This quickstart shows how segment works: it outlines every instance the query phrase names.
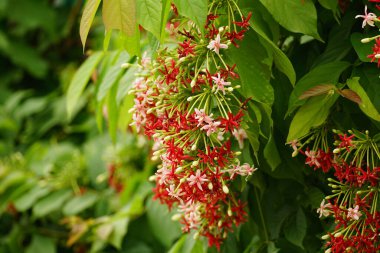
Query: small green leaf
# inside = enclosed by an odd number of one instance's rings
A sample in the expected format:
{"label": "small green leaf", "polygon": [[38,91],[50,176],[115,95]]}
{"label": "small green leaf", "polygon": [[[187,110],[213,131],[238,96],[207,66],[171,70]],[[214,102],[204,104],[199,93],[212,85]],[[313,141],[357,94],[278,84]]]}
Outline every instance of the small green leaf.
{"label": "small green leaf", "polygon": [[63,214],[66,216],[75,215],[88,208],[94,204],[97,200],[99,196],[95,193],[91,192],[87,192],[82,195],[78,196],[77,196],[73,198],[64,205],[63,210]]}
{"label": "small green leaf", "polygon": [[25,253],[56,253],[56,248],[55,243],[52,238],[38,235],[33,235],[31,244],[29,246],[26,250]]}
{"label": "small green leaf", "polygon": [[91,75],[103,56],[103,52],[96,52],[87,59],[76,72],[69,86],[67,93],[67,107],[68,117],[71,118],[79,99],[83,92],[86,85],[90,79]]}
{"label": "small green leaf", "polygon": [[112,233],[111,234],[109,238],[110,243],[115,247],[120,250],[122,245],[123,239],[126,234],[128,230],[129,218],[122,218],[124,219],[119,219],[115,221],[112,223],[113,227]]}
{"label": "small green leaf", "polygon": [[273,132],[270,136],[268,141],[264,149],[264,156],[267,162],[273,171],[275,170],[277,166],[281,163],[281,158],[278,151],[275,140],[274,141]]}
{"label": "small green leaf", "polygon": [[25,211],[31,207],[38,199],[43,197],[49,194],[50,190],[46,188],[38,186],[33,188],[25,194],[16,199],[14,203],[17,210],[21,212]]}
{"label": "small green leaf", "polygon": [[190,19],[195,22],[195,23],[201,31],[203,31],[207,16],[208,6],[208,0],[173,0],[173,2],[177,8],[180,15],[182,15]]}
{"label": "small green leaf", "polygon": [[122,76],[124,72],[124,70],[118,65],[109,68],[106,73],[103,79],[99,85],[99,88],[97,94],[97,98],[98,102],[104,99],[112,87],[115,86]]}
{"label": "small green leaf", "polygon": [[337,93],[332,94],[322,95],[310,98],[297,112],[294,117],[290,125],[289,133],[287,139],[288,142],[299,138],[303,136],[308,133],[311,129],[319,126],[323,124],[327,118],[329,114],[330,109],[335,103],[338,97],[339,97]]}
{"label": "small green leaf", "polygon": [[37,218],[42,217],[56,210],[60,209],[63,204],[71,195],[71,190],[66,189],[62,189],[62,190],[57,191],[40,200],[34,205],[33,210],[33,215]]}
{"label": "small green leaf", "polygon": [[80,36],[83,47],[83,49],[85,48],[86,40],[94,18],[98,8],[101,1],[102,0],[88,0],[84,8],[80,23]]}
{"label": "small green leaf", "polygon": [[297,107],[303,105],[305,102],[305,100],[300,100],[300,96],[305,92],[316,86],[324,85],[337,84],[337,83],[342,72],[350,66],[349,62],[344,62],[338,61],[340,62],[331,62],[317,66],[310,71],[299,80],[296,85],[290,96],[287,115],[291,114]]}
{"label": "small green leaf", "polygon": [[[279,49],[277,45],[268,37],[260,23],[250,20],[250,25],[253,29],[261,38],[267,42],[267,46],[272,50],[274,57],[274,61],[277,68],[288,77],[289,81],[294,85],[296,81],[296,74],[292,64],[289,59],[284,52]],[[247,15],[250,10],[251,12],[250,8],[245,11],[245,15]]]}
{"label": "small green leaf", "polygon": [[161,23],[160,34],[160,43],[163,44],[164,42],[166,32],[165,34],[166,25],[169,17],[169,16],[171,8],[171,0],[163,0],[162,3]]}
{"label": "small green leaf", "polygon": [[181,233],[180,227],[178,223],[171,220],[173,213],[169,213],[167,207],[161,204],[157,201],[152,201],[154,200],[149,199],[146,206],[147,212],[148,221],[152,231],[154,235],[164,246],[169,247],[171,246],[173,242]]}
{"label": "small green leaf", "polygon": [[160,35],[161,31],[160,29],[161,21],[162,5],[161,1],[151,0],[137,0],[137,19],[139,24],[154,35],[157,39],[160,39]]}
{"label": "small green leaf", "polygon": [[300,207],[294,217],[293,215],[291,221],[288,225],[284,230],[285,238],[292,243],[304,249],[303,244],[303,240],[305,237],[307,228],[307,224],[305,215],[302,209]]}
{"label": "small green leaf", "polygon": [[309,0],[302,1],[298,0],[259,0],[267,9],[272,15],[275,20],[282,26],[288,30],[292,32],[298,33],[302,33],[313,37],[321,41],[321,39],[318,33],[317,26],[317,12],[315,7],[313,1]]}
{"label": "small green leaf", "polygon": [[360,109],[368,116],[373,119],[377,121],[380,121],[380,115],[379,113],[369,98],[367,94],[360,84],[359,82],[359,78],[358,77],[354,77],[352,78],[347,80],[347,84],[351,90],[353,90],[360,97],[361,101],[359,105]]}
{"label": "small green leaf", "polygon": [[114,29],[119,30],[123,33],[128,36],[135,36],[136,32],[135,28],[137,23],[136,18],[136,0],[104,0],[103,2],[102,15],[104,24],[107,31]]}

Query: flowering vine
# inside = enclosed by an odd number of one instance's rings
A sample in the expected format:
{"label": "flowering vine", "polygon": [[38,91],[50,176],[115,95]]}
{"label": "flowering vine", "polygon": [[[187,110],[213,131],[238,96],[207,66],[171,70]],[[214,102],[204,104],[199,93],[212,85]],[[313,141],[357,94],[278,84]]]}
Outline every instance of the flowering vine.
{"label": "flowering vine", "polygon": [[[375,43],[372,48],[372,53],[367,56],[371,61],[372,62],[377,62],[377,66],[380,67],[380,35],[375,35],[377,36],[369,37],[365,38],[360,41],[363,43],[368,43],[374,41],[375,41]],[[376,23],[380,22],[380,20],[376,14],[371,12],[368,12],[368,8],[369,7],[365,6],[364,15],[358,15],[354,18],[362,18],[363,20],[362,24],[362,28],[365,28],[368,24],[368,26],[375,27]],[[371,2],[380,3],[380,0],[369,0],[369,2]],[[380,10],[380,5],[376,5],[376,8]]]}
{"label": "flowering vine", "polygon": [[218,249],[221,242],[232,228],[244,222],[246,218],[245,203],[238,198],[238,194],[230,190],[234,179],[238,176],[251,176],[256,169],[247,163],[241,164],[238,149],[243,147],[247,135],[244,129],[244,117],[246,102],[242,101],[235,92],[239,85],[234,84],[239,77],[234,65],[229,65],[224,54],[232,44],[238,48],[238,41],[243,39],[245,33],[249,28],[250,13],[244,17],[234,0],[210,2],[207,19],[203,32],[191,22],[184,23],[174,28],[174,25],[168,26],[177,30],[179,42],[177,46],[159,50],[155,61],[145,56],[141,62],[141,69],[134,83],[135,105],[131,110],[133,114],[133,124],[137,131],[143,133],[154,140],[154,148],[153,159],[161,162],[156,173],[151,178],[156,184],[154,197],[178,212],[172,218],[181,222],[184,233],[195,229],[195,237],[200,235],[207,237],[210,246],[215,245]]}
{"label": "flowering vine", "polygon": [[[333,130],[336,136],[333,142],[334,148],[330,148],[329,136],[325,127],[318,129],[306,136],[300,141],[294,141],[290,143],[294,150],[294,155],[300,153],[306,157],[305,163],[316,170],[320,169],[325,173],[333,173],[333,177],[328,178],[331,194],[324,198],[317,211],[320,218],[325,217],[333,217],[335,226],[332,232],[329,232],[321,238],[326,240],[326,253],[331,252],[360,252],[371,253],[379,252],[380,248],[379,234],[380,236],[379,187],[380,165],[380,151],[378,145],[378,135],[372,138],[369,135],[368,130],[364,133],[354,130],[349,130],[347,134],[337,130]],[[310,149],[309,145],[313,143],[313,147]]]}

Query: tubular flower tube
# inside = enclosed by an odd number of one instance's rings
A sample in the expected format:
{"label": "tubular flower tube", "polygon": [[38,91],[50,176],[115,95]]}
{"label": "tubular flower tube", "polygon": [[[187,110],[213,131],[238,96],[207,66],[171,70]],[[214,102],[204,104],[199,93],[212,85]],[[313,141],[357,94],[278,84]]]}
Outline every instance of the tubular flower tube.
{"label": "tubular flower tube", "polygon": [[[235,70],[235,65],[231,66],[226,63],[224,54],[232,43],[237,45],[235,39],[241,40],[248,29],[248,24],[251,14],[246,17],[240,15],[240,20],[235,20],[236,13],[241,13],[234,0],[228,0],[229,7],[225,7],[211,3],[204,34],[190,21],[179,31],[177,48],[159,50],[157,58],[149,62],[145,60],[131,91],[135,96],[135,104],[131,111],[133,115],[133,124],[137,131],[154,140],[154,152],[152,158],[160,161],[158,169],[152,178],[155,182],[154,198],[179,212],[172,218],[181,222],[184,233],[196,229],[196,234],[207,237],[210,246],[214,245],[218,248],[229,231],[246,220],[245,204],[233,190],[232,182],[237,176],[246,177],[251,176],[257,168],[245,163],[240,165],[238,149],[242,147],[247,136],[242,124],[244,120],[245,104],[234,91],[240,87],[231,82],[239,77]],[[229,23],[216,29],[216,24],[220,24],[218,10],[229,15]]]}

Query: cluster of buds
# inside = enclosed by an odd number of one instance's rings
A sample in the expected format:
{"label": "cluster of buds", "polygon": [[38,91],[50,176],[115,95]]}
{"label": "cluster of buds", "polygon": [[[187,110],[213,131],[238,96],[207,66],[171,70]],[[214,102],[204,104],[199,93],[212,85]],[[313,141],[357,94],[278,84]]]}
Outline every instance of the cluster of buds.
{"label": "cluster of buds", "polygon": [[[131,92],[135,94],[135,104],[131,111],[133,115],[133,124],[137,131],[143,133],[154,140],[153,155],[152,159],[161,161],[157,171],[151,180],[157,182],[154,189],[155,197],[170,208],[178,211],[172,218],[181,222],[183,232],[195,231],[195,237],[206,236],[210,246],[215,245],[218,249],[221,242],[232,228],[246,220],[245,204],[232,189],[232,182],[237,176],[248,177],[257,169],[248,164],[241,164],[239,159],[240,151],[247,136],[243,126],[246,103],[234,92],[240,85],[234,85],[239,78],[234,65],[228,65],[224,54],[231,45],[238,46],[237,41],[242,40],[249,27],[250,14],[244,17],[234,0],[210,1],[207,19],[203,33],[191,21],[177,26],[177,39],[181,42],[174,48],[166,48],[157,52],[158,57],[154,60],[143,57],[140,71]],[[220,18],[218,13],[228,16],[228,23],[224,26],[219,25],[225,20]]]}
{"label": "cluster of buds", "polygon": [[[332,171],[334,178],[328,178],[329,184],[332,190],[330,195],[325,197],[317,211],[320,218],[325,217],[332,217],[336,223],[333,231],[328,233],[321,238],[326,241],[326,252],[332,252],[336,253],[345,252],[374,253],[380,251],[380,204],[378,205],[380,198],[379,184],[380,170],[380,153],[377,142],[377,137],[370,138],[368,131],[364,133],[349,130],[347,135],[334,129],[334,132],[337,136],[333,142],[334,148],[331,152],[328,146],[328,136],[325,130],[318,134],[309,136],[303,145],[293,141],[291,144],[298,152],[306,156],[306,164],[316,169],[320,169],[325,173]],[[318,144],[314,145],[312,151],[308,148],[304,151],[300,148],[313,141]]]}
{"label": "cluster of buds", "polygon": [[[377,60],[377,66],[380,67],[380,35],[376,35],[376,36],[365,38],[360,41],[363,43],[368,43],[373,41],[374,39],[375,43],[372,49],[373,53],[366,56],[371,59],[371,62],[376,62]],[[365,6],[364,15],[358,15],[354,18],[363,18],[362,27],[363,28],[367,26],[375,27],[376,23],[380,22],[380,20],[376,14],[371,12],[368,12],[367,6]],[[380,0],[369,0],[369,2],[373,2],[380,3]],[[376,8],[380,10],[380,5],[376,5]]]}

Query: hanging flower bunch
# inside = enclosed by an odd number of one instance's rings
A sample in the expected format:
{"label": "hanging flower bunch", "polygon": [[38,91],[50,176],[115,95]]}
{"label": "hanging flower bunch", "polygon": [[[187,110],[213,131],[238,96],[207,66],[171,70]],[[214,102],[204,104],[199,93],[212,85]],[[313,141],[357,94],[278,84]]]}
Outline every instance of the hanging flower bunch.
{"label": "hanging flower bunch", "polygon": [[[379,252],[380,248],[380,205],[379,201],[380,153],[377,142],[378,138],[370,138],[368,131],[365,133],[350,130],[347,134],[335,130],[336,137],[334,143],[335,149],[330,149],[328,145],[329,141],[326,129],[318,130],[305,137],[302,144],[296,141],[290,143],[294,149],[294,154],[301,153],[306,157],[305,165],[306,164],[315,169],[320,169],[327,174],[331,169],[335,178],[328,178],[329,184],[333,193],[325,198],[318,209],[319,217],[332,217],[335,221],[334,231],[321,237],[326,241],[327,252],[355,252],[372,253]],[[313,149],[303,148],[314,142]]]}
{"label": "hanging flower bunch", "polygon": [[[365,38],[360,41],[363,43],[368,43],[374,41],[375,41],[375,43],[372,48],[372,53],[367,56],[367,57],[371,59],[371,62],[377,62],[377,66],[380,67],[380,35],[376,35],[376,36]],[[380,20],[376,14],[371,12],[368,12],[368,8],[369,7],[365,6],[364,15],[358,15],[354,18],[362,18],[363,20],[362,24],[362,28],[366,27],[367,25],[373,27],[377,26],[376,25]],[[369,0],[369,2],[371,2],[380,3],[380,0]],[[380,5],[376,5],[376,8],[380,10]]]}
{"label": "hanging flower bunch", "polygon": [[243,39],[245,33],[249,28],[250,14],[243,16],[234,0],[210,2],[206,24],[203,32],[191,22],[182,23],[178,28],[178,47],[159,50],[157,58],[153,61],[145,57],[141,61],[142,69],[134,83],[135,104],[133,108],[133,123],[138,131],[155,140],[153,158],[161,162],[156,173],[151,179],[156,182],[155,197],[170,208],[179,211],[172,218],[181,222],[183,232],[196,231],[195,236],[206,236],[210,244],[219,248],[221,241],[233,227],[238,225],[246,219],[245,205],[231,189],[233,180],[238,176],[249,177],[256,169],[250,165],[239,161],[239,148],[243,148],[244,140],[247,136],[243,124],[246,102],[242,101],[234,91],[240,87],[232,83],[239,78],[234,65],[228,64],[224,53],[233,45],[238,47],[238,41]]}

